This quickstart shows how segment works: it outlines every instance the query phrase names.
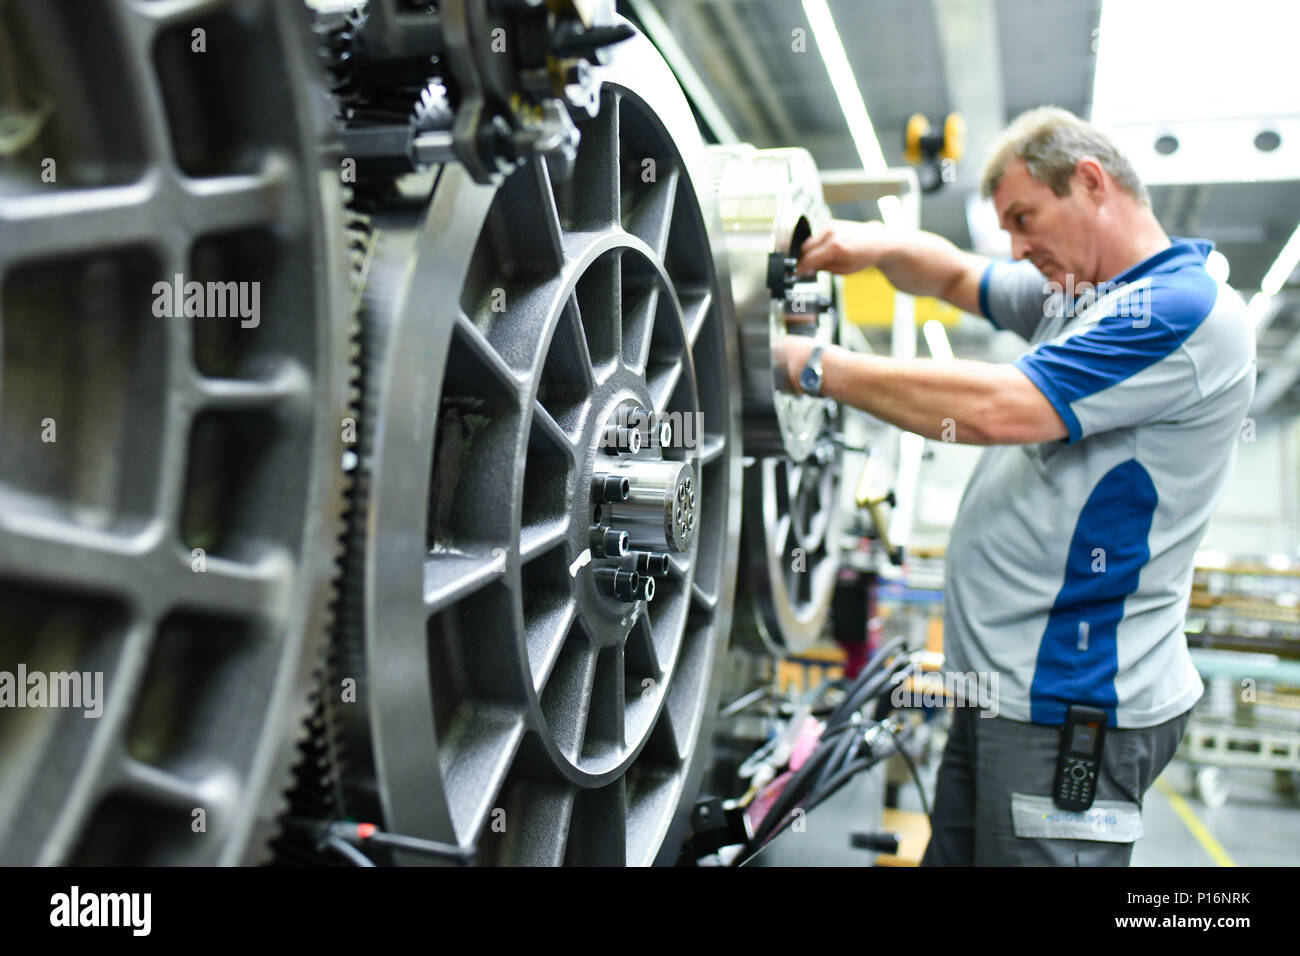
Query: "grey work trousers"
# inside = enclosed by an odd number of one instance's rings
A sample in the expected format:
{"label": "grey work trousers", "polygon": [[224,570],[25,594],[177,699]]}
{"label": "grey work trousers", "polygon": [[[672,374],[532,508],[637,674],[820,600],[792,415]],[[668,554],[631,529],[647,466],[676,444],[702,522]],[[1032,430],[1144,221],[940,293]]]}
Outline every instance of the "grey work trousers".
{"label": "grey work trousers", "polygon": [[938,774],[932,814],[932,835],[921,866],[1019,865],[1038,866],[1129,866],[1134,841],[1141,836],[1142,798],[1178,748],[1191,714],[1190,710],[1158,726],[1136,729],[1106,729],[1094,807],[1082,815],[1059,811],[1050,802],[1062,727],[983,716],[977,708],[959,707],[954,709],[951,729]]}

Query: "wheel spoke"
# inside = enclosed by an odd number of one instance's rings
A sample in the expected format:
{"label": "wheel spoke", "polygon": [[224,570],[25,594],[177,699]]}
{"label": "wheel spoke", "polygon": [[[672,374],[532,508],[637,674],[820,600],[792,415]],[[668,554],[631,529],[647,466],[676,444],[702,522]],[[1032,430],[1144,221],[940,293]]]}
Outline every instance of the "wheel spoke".
{"label": "wheel spoke", "polygon": [[487,226],[490,232],[498,241],[509,274],[523,274],[550,277],[556,275],[563,266],[562,228],[550,179],[542,157],[534,157],[506,179],[500,190]]}
{"label": "wheel spoke", "polygon": [[[666,253],[673,213],[680,181],[680,173],[675,164],[664,170],[656,160],[655,173],[656,179],[637,195],[624,194],[624,228],[647,243],[662,261]],[[634,175],[643,176],[648,172],[643,165],[633,169]]]}
{"label": "wheel spoke", "polygon": [[627,825],[628,821],[626,779],[622,775],[612,783],[598,790],[586,790],[579,793],[575,802],[566,852],[566,863],[591,866],[623,866],[627,864]]}
{"label": "wheel spoke", "polygon": [[575,603],[570,596],[565,595],[556,599],[546,608],[544,613],[535,613],[525,622],[527,649],[534,690],[539,691],[546,685],[556,661],[572,627],[576,611]]}
{"label": "wheel spoke", "polygon": [[185,210],[183,223],[196,233],[214,234],[278,221],[286,215],[290,194],[289,181],[294,172],[283,160],[272,158],[261,173],[250,175],[238,175],[182,180]]}
{"label": "wheel spoke", "polygon": [[626,655],[631,673],[639,677],[649,677],[657,681],[662,679],[663,671],[654,637],[652,622],[648,613],[642,613],[628,635],[626,647]]}
{"label": "wheel spoke", "polygon": [[533,426],[541,430],[555,446],[564,449],[567,457],[572,461],[575,453],[572,444],[572,439],[550,412],[540,401],[535,401],[533,407]]}
{"label": "wheel spoke", "polygon": [[[213,795],[222,793],[222,788],[205,786],[203,782],[189,780],[177,774],[128,756],[123,758],[121,768],[123,790],[173,810],[180,810],[187,814],[195,808],[203,808],[210,813],[218,813],[225,808],[219,805],[214,806]],[[206,783],[216,783],[214,779]]]}
{"label": "wheel spoke", "polygon": [[273,408],[290,403],[307,402],[311,397],[311,379],[301,367],[295,364],[285,363],[264,380],[200,377],[196,384],[202,406],[206,409],[225,411],[243,411]]}
{"label": "wheel spoke", "polygon": [[527,563],[565,542],[570,528],[571,517],[566,514],[525,526],[521,529],[520,548],[521,561]]}
{"label": "wheel spoke", "polygon": [[426,557],[423,572],[423,604],[427,614],[437,613],[453,604],[462,600],[488,584],[501,578],[506,568],[506,553],[504,549],[497,549],[497,553],[489,555],[464,555],[445,552],[436,552]]}
{"label": "wheel spoke", "polygon": [[34,584],[54,584],[65,582],[71,573],[86,590],[119,595],[137,594],[140,587],[141,567],[158,546],[153,538],[144,536],[126,537],[66,524],[31,520],[22,514],[15,496],[0,511],[0,577],[25,579]]}
{"label": "wheel spoke", "polygon": [[684,366],[684,360],[680,355],[672,360],[659,365],[652,365],[648,373],[648,385],[654,408],[661,415],[668,411],[670,402],[682,377]]}
{"label": "wheel spoke", "polygon": [[591,708],[592,689],[596,671],[596,654],[582,634],[575,629],[569,632],[553,668],[545,684],[541,700],[543,712],[557,747],[571,761],[577,762],[587,731],[588,716]]}
{"label": "wheel spoke", "polygon": [[694,346],[707,319],[713,302],[712,292],[708,288],[679,290],[679,295],[690,344]]}
{"label": "wheel spoke", "polygon": [[[516,371],[476,325],[464,312],[459,312],[456,319],[456,330],[460,339],[488,369],[507,390],[516,398],[520,396],[522,388],[521,373]],[[529,356],[530,363],[535,356]]]}
{"label": "wheel spoke", "polygon": [[580,123],[581,144],[572,176],[568,181],[552,183],[561,222],[569,230],[577,233],[606,229],[619,223],[621,216],[619,190],[620,177],[619,118],[620,100],[611,88],[602,91],[601,111],[595,118]]}
{"label": "wheel spoke", "polygon": [[649,285],[634,296],[634,304],[625,308],[625,314],[623,326],[624,360],[625,365],[636,374],[644,373],[651,356],[652,333],[659,302],[659,289],[653,285]]}
{"label": "wheel spoke", "polygon": [[473,707],[455,727],[452,734],[440,740],[441,758],[444,765],[448,803],[458,842],[467,843],[480,831],[495,806],[523,735],[524,724],[522,714],[510,709],[481,704]]}
{"label": "wheel spoke", "polygon": [[98,189],[36,194],[0,200],[0,260],[9,262],[52,258],[156,242],[168,222],[160,205],[155,202],[159,189],[155,178],[135,183]]}
{"label": "wheel spoke", "polygon": [[706,433],[700,444],[700,459],[701,465],[707,465],[719,459],[722,455],[726,446],[726,437],[719,433]]}
{"label": "wheel spoke", "polygon": [[578,790],[573,784],[529,781],[517,781],[511,788],[500,818],[504,829],[500,830],[504,847],[502,861],[515,866],[561,866],[564,862],[574,805]]}
{"label": "wheel spoke", "polygon": [[606,254],[591,265],[578,281],[575,291],[577,307],[585,333],[591,359],[599,380],[623,359],[622,329],[623,319],[621,265],[617,254]]}
{"label": "wheel spoke", "polygon": [[716,594],[710,593],[698,582],[693,582],[691,590],[692,600],[701,608],[706,611],[710,612],[717,608],[717,598]]}

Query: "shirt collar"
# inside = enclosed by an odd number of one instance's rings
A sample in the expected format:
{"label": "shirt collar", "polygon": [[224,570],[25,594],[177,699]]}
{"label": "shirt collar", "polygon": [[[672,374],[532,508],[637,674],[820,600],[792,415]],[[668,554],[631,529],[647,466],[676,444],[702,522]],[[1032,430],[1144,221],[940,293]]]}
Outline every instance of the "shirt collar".
{"label": "shirt collar", "polygon": [[1201,239],[1191,239],[1171,236],[1171,245],[1159,251],[1126,270],[1110,280],[1108,284],[1113,285],[1128,283],[1150,275],[1177,271],[1188,266],[1203,266],[1209,254],[1215,247],[1212,241]]}

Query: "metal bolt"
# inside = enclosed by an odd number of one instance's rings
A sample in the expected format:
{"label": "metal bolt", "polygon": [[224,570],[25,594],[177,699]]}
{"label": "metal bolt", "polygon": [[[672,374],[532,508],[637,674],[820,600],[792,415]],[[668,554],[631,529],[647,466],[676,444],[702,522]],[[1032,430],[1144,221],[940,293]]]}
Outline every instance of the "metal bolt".
{"label": "metal bolt", "polygon": [[666,577],[670,572],[670,557],[667,553],[649,552],[637,552],[635,556],[635,570],[644,575],[652,575],[656,577]]}
{"label": "metal bolt", "polygon": [[596,557],[622,557],[628,555],[630,548],[629,538],[626,531],[619,531],[612,529],[607,526],[602,525],[593,529],[591,536],[591,546],[593,553]]}
{"label": "metal bolt", "polygon": [[610,425],[606,430],[604,438],[604,447],[619,455],[634,455],[640,451],[642,443],[641,431],[637,428],[614,425]]}
{"label": "metal bolt", "polygon": [[625,501],[629,498],[631,489],[630,481],[627,476],[598,473],[593,478],[593,494],[599,501],[613,503]]}
{"label": "metal bolt", "polygon": [[594,578],[599,589],[606,594],[623,601],[631,602],[639,599],[638,593],[641,589],[641,577],[636,571],[625,569],[599,568],[594,571]]}

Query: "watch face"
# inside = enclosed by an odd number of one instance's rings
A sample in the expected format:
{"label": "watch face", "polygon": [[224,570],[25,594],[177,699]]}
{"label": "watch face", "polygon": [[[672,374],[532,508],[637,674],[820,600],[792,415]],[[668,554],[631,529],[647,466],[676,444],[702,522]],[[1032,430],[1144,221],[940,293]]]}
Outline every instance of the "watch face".
{"label": "watch face", "polygon": [[800,385],[802,390],[807,393],[815,393],[819,390],[820,386],[821,377],[815,369],[809,368],[805,368],[802,372],[800,378]]}

